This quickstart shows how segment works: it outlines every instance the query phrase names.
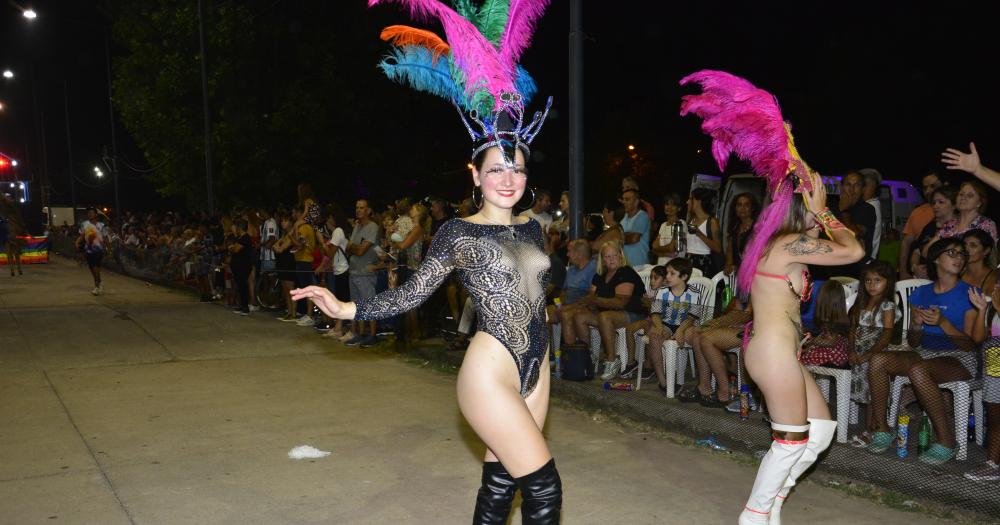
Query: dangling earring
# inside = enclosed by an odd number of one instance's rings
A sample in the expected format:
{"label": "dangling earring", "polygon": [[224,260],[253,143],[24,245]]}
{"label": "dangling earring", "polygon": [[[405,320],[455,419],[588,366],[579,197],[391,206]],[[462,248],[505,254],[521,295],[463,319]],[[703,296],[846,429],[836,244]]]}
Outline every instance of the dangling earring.
{"label": "dangling earring", "polygon": [[[477,209],[481,209],[483,205],[483,196],[479,186],[474,186],[472,193],[472,200]],[[479,196],[478,203],[476,196],[478,191]]]}
{"label": "dangling earring", "polygon": [[[529,203],[525,206],[521,206],[519,201],[517,205],[520,208],[527,209],[533,207],[534,203],[535,203],[536,197],[535,191],[533,187],[528,187],[531,193],[531,199]],[[522,198],[523,200],[523,195]]]}

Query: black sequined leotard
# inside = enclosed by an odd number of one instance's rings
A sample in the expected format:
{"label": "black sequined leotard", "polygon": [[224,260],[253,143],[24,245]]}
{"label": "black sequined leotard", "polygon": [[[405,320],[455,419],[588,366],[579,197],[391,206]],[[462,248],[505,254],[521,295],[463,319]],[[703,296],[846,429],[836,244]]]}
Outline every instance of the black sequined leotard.
{"label": "black sequined leotard", "polygon": [[460,219],[445,222],[436,233],[427,255],[418,270],[400,287],[388,290],[370,299],[357,302],[355,320],[371,320],[391,317],[416,307],[429,297],[453,270],[457,270],[476,307],[479,329],[496,338],[511,354],[519,371],[521,396],[526,398],[534,389],[538,380],[540,367],[547,350],[548,336],[545,320],[545,291],[549,278],[549,258],[542,250],[543,242],[540,224],[534,220],[509,226],[477,224]]}

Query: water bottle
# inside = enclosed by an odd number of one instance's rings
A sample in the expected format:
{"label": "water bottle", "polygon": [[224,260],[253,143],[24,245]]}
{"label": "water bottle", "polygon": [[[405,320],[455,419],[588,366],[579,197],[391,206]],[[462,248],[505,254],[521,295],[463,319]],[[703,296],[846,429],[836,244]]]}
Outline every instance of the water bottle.
{"label": "water bottle", "polygon": [[749,419],[750,411],[750,390],[748,384],[743,384],[740,389],[740,419],[745,420]]}
{"label": "water bottle", "polygon": [[672,237],[676,242],[676,257],[686,257],[687,241],[687,232],[680,221],[678,221],[671,225],[671,231]]}
{"label": "water bottle", "polygon": [[735,375],[729,375],[728,382],[729,380],[729,390],[730,392],[734,392],[738,390],[737,387],[737,379]]}
{"label": "water bottle", "polygon": [[921,421],[918,437],[918,454],[921,454],[928,449],[930,441],[930,426],[931,424],[928,416],[924,414]]}
{"label": "water bottle", "polygon": [[897,456],[902,459],[905,459],[908,455],[908,440],[909,436],[908,427],[910,420],[909,415],[901,415],[898,417],[897,428]]}
{"label": "water bottle", "polygon": [[604,390],[633,391],[633,384],[626,382],[605,382],[603,386]]}

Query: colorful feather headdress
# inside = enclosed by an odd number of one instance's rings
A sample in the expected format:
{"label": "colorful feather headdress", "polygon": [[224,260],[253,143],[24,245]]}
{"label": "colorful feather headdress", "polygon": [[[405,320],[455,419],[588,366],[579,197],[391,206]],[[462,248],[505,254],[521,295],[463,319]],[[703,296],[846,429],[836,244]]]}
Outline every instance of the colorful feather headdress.
{"label": "colorful feather headdress", "polygon": [[682,97],[681,116],[693,113],[703,119],[702,130],[713,138],[712,153],[722,171],[732,153],[749,162],[757,175],[766,178],[772,200],[758,218],[752,235],[745,249],[737,280],[740,294],[749,294],[754,273],[770,239],[780,226],[790,208],[794,193],[811,189],[810,170],[796,149],[789,124],[783,120],[780,108],[775,97],[744,79],[722,71],[703,70],[683,78],[679,84],[698,83],[702,88],[702,93]]}
{"label": "colorful feather headdress", "polygon": [[[474,143],[473,156],[490,147],[508,145],[521,149],[527,158],[530,154],[529,146],[539,132],[551,106],[551,96],[547,101],[544,112],[536,112],[530,121],[526,121],[524,108],[537,91],[534,79],[516,62],[528,46],[537,21],[550,0],[488,0],[478,7],[470,0],[454,0],[454,10],[438,0],[385,0],[405,5],[415,18],[436,18],[443,25],[446,41],[431,31],[398,25],[384,28],[381,39],[392,43],[396,47],[378,65],[390,79],[449,100],[458,108],[460,116]],[[369,0],[370,8],[383,0]]]}

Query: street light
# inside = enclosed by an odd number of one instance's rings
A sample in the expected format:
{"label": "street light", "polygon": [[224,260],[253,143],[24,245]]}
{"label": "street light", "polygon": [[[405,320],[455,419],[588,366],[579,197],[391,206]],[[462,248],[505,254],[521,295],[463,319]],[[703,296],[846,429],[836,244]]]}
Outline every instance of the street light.
{"label": "street light", "polygon": [[4,69],[3,73],[2,74],[4,78],[9,79],[13,79],[14,77],[14,72],[9,69]]}
{"label": "street light", "polygon": [[627,148],[629,151],[633,151],[635,150],[635,146],[631,144],[630,143],[627,147]]}
{"label": "street light", "polygon": [[102,170],[98,167],[95,166],[93,169],[95,173],[96,177],[100,178],[104,175]]}
{"label": "street light", "polygon": [[29,8],[27,8],[22,13],[24,17],[25,18],[29,20],[33,20],[37,18],[37,14],[33,9]]}

